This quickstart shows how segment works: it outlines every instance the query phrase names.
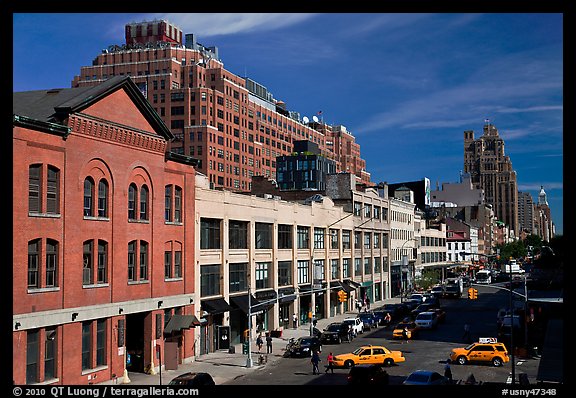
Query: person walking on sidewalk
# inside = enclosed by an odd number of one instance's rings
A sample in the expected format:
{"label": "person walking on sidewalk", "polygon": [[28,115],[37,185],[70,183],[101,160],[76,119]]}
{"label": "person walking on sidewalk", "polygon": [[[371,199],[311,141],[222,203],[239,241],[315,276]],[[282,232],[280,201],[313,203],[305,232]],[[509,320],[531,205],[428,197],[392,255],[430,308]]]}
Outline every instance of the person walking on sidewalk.
{"label": "person walking on sidewalk", "polygon": [[293,328],[295,329],[297,328],[297,324],[298,318],[295,312],[293,315]]}
{"label": "person walking on sidewalk", "polygon": [[259,334],[256,340],[256,344],[258,348],[258,353],[260,353],[263,345],[263,340],[261,334]]}
{"label": "person walking on sidewalk", "polygon": [[267,354],[271,354],[272,352],[272,338],[270,332],[267,332],[266,335],[267,353]]}
{"label": "person walking on sidewalk", "polygon": [[317,350],[314,350],[311,358],[311,362],[313,366],[313,375],[320,374],[319,369],[319,363],[321,360],[319,354]]}
{"label": "person walking on sidewalk", "polygon": [[332,353],[333,352],[330,352],[327,357],[327,365],[325,373],[328,373],[329,369],[333,375],[334,372],[334,370],[333,363],[334,357]]}

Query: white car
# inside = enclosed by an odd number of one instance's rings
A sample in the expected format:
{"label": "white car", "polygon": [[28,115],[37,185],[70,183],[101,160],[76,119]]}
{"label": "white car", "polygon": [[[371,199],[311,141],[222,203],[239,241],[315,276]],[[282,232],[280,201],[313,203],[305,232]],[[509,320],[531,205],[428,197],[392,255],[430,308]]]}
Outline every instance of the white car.
{"label": "white car", "polygon": [[425,311],[427,312],[422,312],[417,315],[415,319],[415,322],[418,327],[422,329],[432,329],[436,328],[438,322],[438,318],[436,312],[431,312]]}
{"label": "white car", "polygon": [[343,323],[350,325],[351,325],[355,335],[357,335],[361,333],[363,333],[364,325],[363,321],[359,318],[357,317],[353,318],[351,317],[343,320]]}

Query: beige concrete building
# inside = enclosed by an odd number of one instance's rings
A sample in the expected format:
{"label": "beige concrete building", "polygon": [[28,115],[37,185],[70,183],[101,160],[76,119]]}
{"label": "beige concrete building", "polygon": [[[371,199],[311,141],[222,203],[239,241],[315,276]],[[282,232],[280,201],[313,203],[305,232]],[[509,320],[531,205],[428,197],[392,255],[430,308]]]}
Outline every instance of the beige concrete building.
{"label": "beige concrete building", "polygon": [[[267,194],[263,197],[211,189],[209,179],[199,173],[196,183],[195,247],[196,251],[195,287],[198,319],[202,321],[201,332],[196,345],[198,355],[244,341],[248,327],[248,312],[252,313],[252,331],[277,331],[293,326],[292,317],[296,313],[298,324],[310,322],[312,314],[317,319],[330,317],[352,308],[355,299],[366,297],[373,301],[390,296],[388,199],[379,196],[375,190],[364,192],[349,192],[348,205],[337,205],[328,196],[316,195],[300,203],[281,200],[279,196]],[[348,292],[348,301],[340,303],[337,294],[341,290]],[[353,182],[354,176],[348,178]]]}

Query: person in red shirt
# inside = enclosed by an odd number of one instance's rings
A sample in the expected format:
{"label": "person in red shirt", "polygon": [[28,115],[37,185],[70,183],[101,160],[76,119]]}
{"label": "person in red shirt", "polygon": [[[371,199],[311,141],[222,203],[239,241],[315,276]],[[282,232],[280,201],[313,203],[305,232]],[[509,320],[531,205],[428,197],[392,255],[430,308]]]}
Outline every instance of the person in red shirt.
{"label": "person in red shirt", "polygon": [[328,373],[329,369],[333,375],[334,372],[333,363],[333,361],[334,357],[332,353],[333,352],[330,352],[327,357],[327,365],[325,373]]}

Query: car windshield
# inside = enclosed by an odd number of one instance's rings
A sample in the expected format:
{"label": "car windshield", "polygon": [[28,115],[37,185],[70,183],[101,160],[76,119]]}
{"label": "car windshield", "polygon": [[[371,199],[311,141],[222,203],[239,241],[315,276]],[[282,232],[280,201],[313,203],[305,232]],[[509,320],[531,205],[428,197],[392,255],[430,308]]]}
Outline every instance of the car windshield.
{"label": "car windshield", "polygon": [[429,378],[428,375],[420,373],[414,373],[409,376],[408,376],[407,380],[413,382],[420,382],[424,383],[428,381]]}
{"label": "car windshield", "polygon": [[338,324],[332,324],[334,325],[329,325],[326,329],[326,331],[336,332],[340,330],[341,326]]}
{"label": "car windshield", "polygon": [[428,313],[420,313],[417,317],[418,320],[428,320],[432,319],[432,314]]}
{"label": "car windshield", "polygon": [[352,352],[352,354],[357,355],[358,355],[368,348],[369,347],[360,347],[358,348]]}

